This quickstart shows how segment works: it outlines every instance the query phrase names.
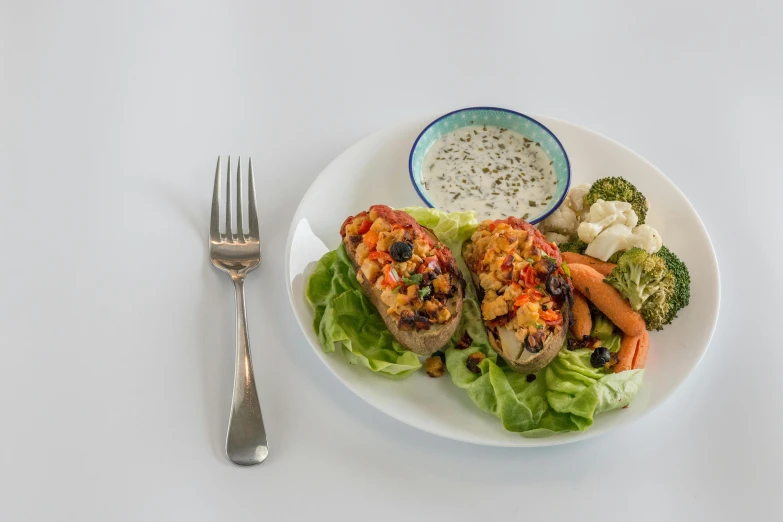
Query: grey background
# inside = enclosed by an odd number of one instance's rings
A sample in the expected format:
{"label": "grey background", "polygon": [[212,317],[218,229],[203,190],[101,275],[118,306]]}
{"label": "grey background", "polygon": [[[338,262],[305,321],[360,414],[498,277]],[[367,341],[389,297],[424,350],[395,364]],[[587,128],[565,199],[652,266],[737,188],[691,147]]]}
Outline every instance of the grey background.
{"label": "grey background", "polygon": [[[0,347],[0,469],[0,513],[4,520],[477,520],[727,520],[770,517],[776,511],[783,459],[780,387],[783,357],[778,338],[780,276],[780,121],[783,117],[780,2],[555,2],[195,2],[0,2]],[[435,438],[386,417],[348,392],[313,355],[290,312],[283,279],[283,248],[290,218],[309,183],[334,156],[371,131],[414,117],[473,105],[495,105],[562,118],[602,132],[635,150],[665,172],[692,201],[711,234],[720,264],[723,295],[720,321],[706,358],[683,387],[663,406],[632,426],[584,443],[527,450],[477,447]],[[263,188],[259,196],[266,259],[247,284],[251,339],[262,404],[272,444],[271,457],[260,469],[235,469],[221,455],[231,385],[233,339],[232,287],[207,261],[205,241],[215,155],[253,155]]]}

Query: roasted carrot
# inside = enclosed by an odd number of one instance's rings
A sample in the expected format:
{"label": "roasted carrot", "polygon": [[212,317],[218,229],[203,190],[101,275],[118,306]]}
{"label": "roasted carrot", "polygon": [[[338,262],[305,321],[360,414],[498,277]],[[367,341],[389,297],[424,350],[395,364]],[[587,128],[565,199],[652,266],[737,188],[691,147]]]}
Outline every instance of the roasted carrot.
{"label": "roasted carrot", "polygon": [[624,335],[621,342],[621,347],[618,353],[618,362],[614,367],[614,372],[621,372],[626,370],[643,368],[648,354],[650,341],[649,334],[646,330],[640,336],[634,336]]}
{"label": "roasted carrot", "polygon": [[644,368],[647,356],[649,350],[650,342],[649,334],[646,330],[641,337],[633,359],[632,369],[640,369]]}
{"label": "roasted carrot", "polygon": [[626,334],[632,336],[640,336],[646,329],[645,322],[639,313],[632,310],[629,304],[617,290],[603,281],[604,276],[589,266],[578,264],[569,265],[571,276],[574,286],[584,297],[592,302],[619,328]]}
{"label": "roasted carrot", "polygon": [[642,336],[637,336],[623,335],[621,343],[621,347],[618,353],[618,362],[614,367],[614,372],[617,373],[631,369],[633,365],[633,361],[639,345]]}
{"label": "roasted carrot", "polygon": [[580,264],[590,266],[603,275],[606,276],[615,268],[615,264],[604,262],[592,257],[576,253],[568,252],[564,252],[561,254],[563,259],[569,266],[572,264]]}
{"label": "roasted carrot", "polygon": [[579,292],[574,292],[574,304],[572,310],[574,321],[571,330],[576,339],[580,340],[589,335],[592,329],[592,320],[588,304],[584,297]]}

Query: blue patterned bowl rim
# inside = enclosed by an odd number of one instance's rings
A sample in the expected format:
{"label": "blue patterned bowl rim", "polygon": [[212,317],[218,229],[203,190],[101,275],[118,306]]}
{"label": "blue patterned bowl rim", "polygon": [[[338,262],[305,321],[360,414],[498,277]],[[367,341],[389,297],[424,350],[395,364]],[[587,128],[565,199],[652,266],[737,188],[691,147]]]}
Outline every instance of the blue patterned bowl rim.
{"label": "blue patterned bowl rim", "polygon": [[418,147],[420,141],[430,128],[436,125],[443,120],[450,117],[463,112],[474,111],[495,111],[510,114],[525,119],[537,126],[552,138],[563,155],[565,162],[565,172],[566,176],[565,189],[553,206],[552,206],[543,214],[530,221],[531,225],[538,223],[553,213],[562,204],[566,197],[570,188],[571,177],[570,162],[567,152],[558,138],[550,129],[540,122],[533,118],[524,114],[511,110],[497,107],[485,106],[479,106],[459,109],[443,115],[433,121],[421,131],[414,142],[409,155],[408,165],[410,178],[415,190],[423,202],[430,208],[435,208],[433,204],[429,201],[423,191],[421,190],[414,174],[413,162],[414,154]]}

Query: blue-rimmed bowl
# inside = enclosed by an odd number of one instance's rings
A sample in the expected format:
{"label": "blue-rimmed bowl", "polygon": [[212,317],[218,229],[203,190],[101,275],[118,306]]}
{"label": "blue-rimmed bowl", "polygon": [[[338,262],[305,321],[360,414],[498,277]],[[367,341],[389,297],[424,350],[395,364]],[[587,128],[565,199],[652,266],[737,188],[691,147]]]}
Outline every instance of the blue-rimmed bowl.
{"label": "blue-rimmed bowl", "polygon": [[491,107],[475,107],[462,109],[445,114],[428,125],[419,135],[413,145],[409,158],[409,169],[411,180],[418,195],[429,208],[433,207],[421,182],[422,163],[429,148],[442,136],[459,128],[471,125],[489,125],[502,127],[519,133],[531,140],[539,143],[552,161],[557,180],[555,193],[549,205],[537,216],[528,221],[534,224],[544,219],[560,206],[568,193],[571,177],[569,160],[564,148],[559,140],[546,126],[526,115],[506,109]]}

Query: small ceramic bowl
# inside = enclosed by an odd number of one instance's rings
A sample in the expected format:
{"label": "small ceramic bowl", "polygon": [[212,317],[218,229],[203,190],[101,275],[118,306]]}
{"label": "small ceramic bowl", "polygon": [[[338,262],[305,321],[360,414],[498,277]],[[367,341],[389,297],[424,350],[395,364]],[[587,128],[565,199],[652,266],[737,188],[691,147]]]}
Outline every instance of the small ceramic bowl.
{"label": "small ceramic bowl", "polygon": [[529,223],[537,223],[544,219],[560,206],[568,193],[571,176],[569,159],[560,141],[547,127],[529,116],[506,109],[490,107],[474,107],[457,110],[444,115],[432,122],[419,134],[412,147],[409,158],[409,169],[411,180],[417,193],[425,204],[430,208],[434,207],[421,183],[421,174],[422,164],[429,147],[442,136],[459,128],[471,125],[490,125],[503,127],[515,131],[532,140],[539,143],[552,161],[557,180],[557,184],[554,196],[547,207],[536,217],[529,219]]}

